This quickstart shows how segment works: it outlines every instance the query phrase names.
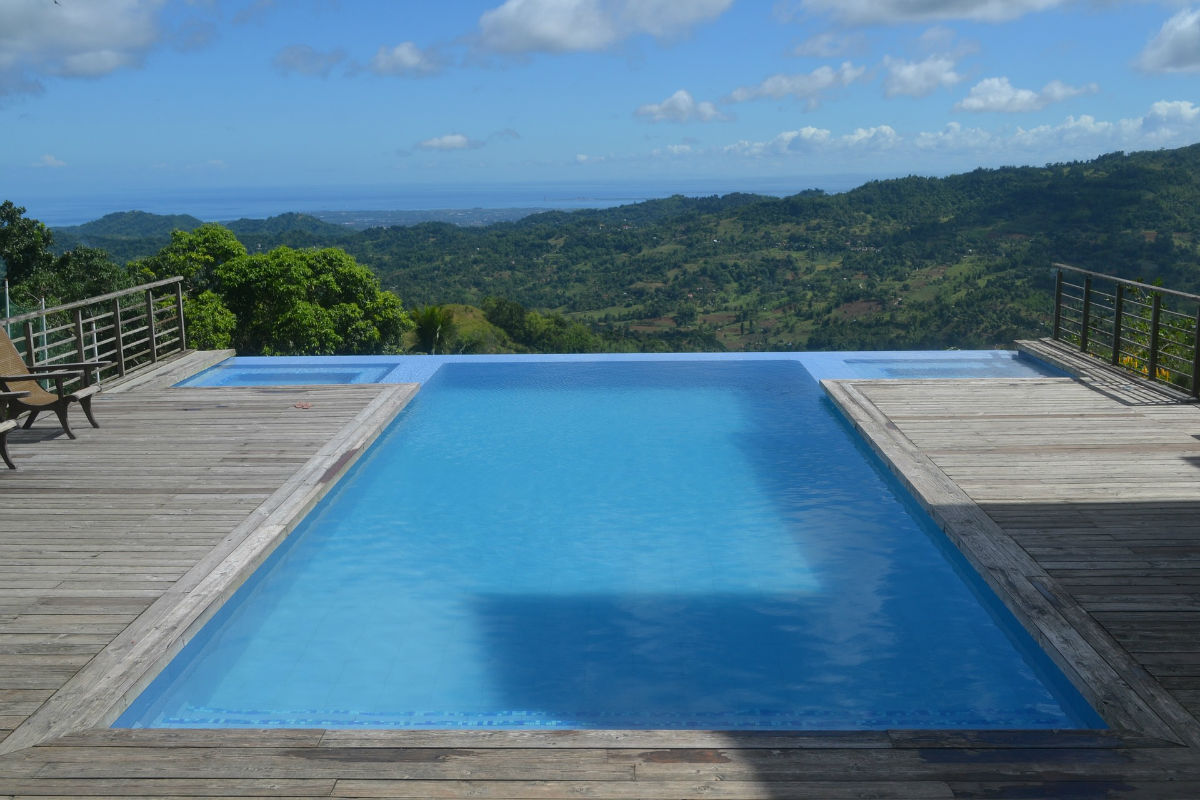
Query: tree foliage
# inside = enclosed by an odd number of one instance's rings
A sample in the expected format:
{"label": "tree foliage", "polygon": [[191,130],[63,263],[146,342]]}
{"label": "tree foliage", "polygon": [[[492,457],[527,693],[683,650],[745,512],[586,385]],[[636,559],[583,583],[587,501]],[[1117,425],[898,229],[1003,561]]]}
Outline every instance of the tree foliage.
{"label": "tree foliage", "polygon": [[237,317],[226,307],[218,295],[209,289],[193,297],[186,297],[184,305],[184,312],[189,346],[200,350],[210,350],[231,348],[237,327]]}
{"label": "tree foliage", "polygon": [[53,234],[41,222],[24,216],[25,209],[5,200],[0,206],[0,259],[6,267],[5,276],[9,282],[11,295],[20,302],[31,305],[43,300],[50,306],[104,294],[134,285],[130,270],[113,262],[105,250],[81,245],[55,256],[53,249]]}
{"label": "tree foliage", "polygon": [[343,251],[330,248],[319,250],[296,250],[280,246],[265,254],[241,255],[218,266],[214,278],[225,305],[238,319],[233,343],[240,353],[272,355],[363,354],[395,351],[400,348],[403,333],[412,325],[396,296],[380,290],[377,278]]}
{"label": "tree foliage", "polygon": [[453,345],[457,336],[453,310],[443,306],[427,305],[411,312],[418,349],[429,354],[446,353]]}
{"label": "tree foliage", "polygon": [[5,276],[11,284],[21,283],[36,271],[51,269],[53,265],[53,256],[50,249],[53,239],[51,231],[38,220],[25,217],[26,209],[6,200],[0,206],[0,262],[5,268]]}
{"label": "tree foliage", "polygon": [[194,296],[214,288],[216,270],[228,261],[247,255],[247,250],[231,231],[219,224],[208,223],[189,231],[177,229],[171,232],[171,242],[154,256],[131,262],[130,267],[137,272],[145,283],[178,275],[183,277],[185,290]]}

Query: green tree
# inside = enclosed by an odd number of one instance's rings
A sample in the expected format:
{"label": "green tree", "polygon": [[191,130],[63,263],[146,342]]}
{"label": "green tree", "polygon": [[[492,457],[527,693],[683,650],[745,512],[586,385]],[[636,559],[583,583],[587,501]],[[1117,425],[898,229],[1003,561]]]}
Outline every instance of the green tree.
{"label": "green tree", "polygon": [[424,352],[435,355],[440,351],[444,353],[453,344],[457,333],[452,310],[443,306],[428,305],[413,311],[411,316],[414,322],[418,348]]}
{"label": "green tree", "polygon": [[183,277],[185,289],[191,296],[197,296],[205,291],[215,288],[215,275],[218,268],[227,262],[247,255],[246,249],[230,230],[216,223],[207,223],[192,231],[174,230],[171,235],[171,243],[153,256],[132,262],[128,265],[144,283],[178,275]]}
{"label": "green tree", "polygon": [[185,299],[184,308],[189,346],[197,349],[208,350],[230,348],[237,325],[237,318],[224,304],[218,295],[210,290]]}
{"label": "green tree", "polygon": [[21,283],[36,271],[52,269],[54,258],[50,249],[53,237],[49,229],[38,220],[25,217],[26,209],[6,200],[0,206],[0,262],[5,266],[5,275],[11,284]]}
{"label": "green tree", "polygon": [[13,295],[30,304],[44,298],[48,305],[56,305],[105,294],[132,286],[133,279],[129,271],[113,262],[105,251],[97,248],[80,246],[51,260],[47,266],[40,266],[17,283],[13,289]]}
{"label": "green tree", "polygon": [[526,322],[527,311],[520,303],[507,299],[495,297],[489,297],[484,302],[482,308],[488,321],[502,329],[518,342],[528,343],[529,331]]}
{"label": "green tree", "polygon": [[244,354],[259,353],[269,355],[366,354],[400,350],[403,333],[412,326],[397,297],[381,290],[376,277],[343,251],[332,248],[320,250],[296,250],[280,246],[266,254],[242,255],[219,265],[213,275],[224,304],[236,317],[237,325],[232,342]]}

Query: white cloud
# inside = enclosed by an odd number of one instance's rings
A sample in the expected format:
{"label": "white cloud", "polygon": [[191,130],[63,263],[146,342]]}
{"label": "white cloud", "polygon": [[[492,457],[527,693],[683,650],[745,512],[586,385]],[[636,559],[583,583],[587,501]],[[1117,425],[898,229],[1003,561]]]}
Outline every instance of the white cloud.
{"label": "white cloud", "polygon": [[423,50],[409,40],[391,47],[381,46],[368,63],[368,69],[378,75],[427,75],[438,71],[441,65],[438,59],[429,51]]}
{"label": "white cloud", "polygon": [[1152,104],[1146,115],[1114,121],[1100,120],[1090,115],[1068,116],[1061,123],[1042,125],[1027,129],[1019,127],[1010,134],[993,133],[977,128],[966,128],[951,122],[943,131],[919,133],[913,140],[915,146],[926,153],[965,154],[975,163],[990,162],[1018,163],[1027,158],[1035,162],[1089,158],[1115,150],[1131,151],[1178,146],[1194,143],[1200,136],[1200,107],[1190,101],[1160,101]]}
{"label": "white cloud", "polygon": [[0,5],[0,94],[39,91],[42,77],[99,77],[121,68],[138,66],[147,52],[164,39],[160,25],[161,0],[93,0],[58,4],[44,0],[4,0]]}
{"label": "white cloud", "polygon": [[817,154],[822,156],[849,155],[892,150],[903,143],[903,139],[890,125],[880,125],[868,128],[857,128],[853,132],[835,137],[830,130],[810,126],[797,130],[785,131],[764,142],[742,140],[722,148],[725,153],[754,158],[772,156],[785,156],[803,154]]}
{"label": "white cloud", "polygon": [[888,149],[896,146],[902,139],[891,126],[883,125],[868,128],[858,128],[853,132],[839,138],[840,143],[852,147],[876,149]]}
{"label": "white cloud", "polygon": [[577,154],[575,157],[575,162],[579,164],[594,163],[599,163],[607,160],[605,156],[596,156],[585,154]]}
{"label": "white cloud", "polygon": [[696,102],[688,90],[680,89],[660,103],[642,105],[635,111],[635,115],[648,118],[655,122],[665,121],[678,122],[703,121],[701,122],[728,120],[729,116],[719,111],[713,103],[708,101]]}
{"label": "white cloud", "polygon": [[662,148],[658,148],[652,151],[652,155],[656,157],[669,156],[676,157],[689,155],[695,152],[693,146],[686,144],[673,144]]}
{"label": "white cloud", "polygon": [[1064,4],[1069,0],[804,0],[804,8],[811,13],[828,14],[845,23],[863,25],[950,20],[964,20],[986,22],[1000,22],[1016,19],[1027,14],[1043,11]]}
{"label": "white cloud", "polygon": [[1149,72],[1200,72],[1200,9],[1184,9],[1166,21],[1159,32],[1145,47],[1136,62],[1138,67]]}
{"label": "white cloud", "polygon": [[296,44],[282,48],[275,56],[272,63],[284,73],[295,73],[315,77],[327,77],[332,69],[346,58],[345,51],[338,49],[325,53],[318,51],[308,45]]}
{"label": "white cloud", "polygon": [[829,142],[831,138],[831,131],[810,126],[801,129],[782,132],[766,142],[754,142],[742,140],[723,148],[724,152],[753,157],[758,157],[766,155],[781,155],[793,152],[811,151]]}
{"label": "white cloud", "polygon": [[1012,86],[1007,77],[986,78],[971,88],[967,97],[954,106],[959,110],[977,112],[1000,112],[1015,113],[1041,110],[1052,103],[1060,102],[1073,97],[1098,92],[1098,86],[1094,83],[1081,87],[1073,87],[1057,80],[1049,82],[1039,93],[1028,89],[1019,89]]}
{"label": "white cloud", "polygon": [[451,133],[421,141],[416,145],[419,149],[430,150],[457,150],[476,149],[484,145],[483,143],[472,139],[461,133]]}
{"label": "white cloud", "polygon": [[1139,130],[1148,140],[1148,144],[1157,144],[1163,146],[1172,141],[1184,140],[1200,136],[1200,108],[1190,101],[1158,101],[1152,105],[1150,110],[1140,121]]}
{"label": "white cloud", "polygon": [[779,74],[769,77],[758,85],[737,88],[726,99],[731,102],[743,102],[763,97],[779,98],[790,95],[800,99],[808,100],[810,107],[815,105],[820,95],[829,90],[846,86],[859,79],[866,71],[866,67],[856,67],[850,62],[845,62],[836,70],[828,66],[823,66],[809,73],[789,75]]}
{"label": "white cloud", "polygon": [[1038,126],[1028,130],[1018,128],[1010,139],[1014,144],[1037,150],[1094,143],[1098,146],[1107,147],[1113,136],[1121,130],[1120,126],[1096,119],[1090,115],[1081,115],[1080,117],[1068,116],[1061,124]]}
{"label": "white cloud", "polygon": [[1153,103],[1143,116],[1110,121],[1088,115],[1068,116],[1056,124],[990,130],[951,122],[941,130],[903,134],[887,123],[838,134],[816,127],[785,131],[765,141],[742,140],[719,149],[727,156],[751,159],[807,159],[809,163],[848,165],[878,164],[882,167],[906,164],[898,169],[929,169],[937,173],[986,165],[1041,163],[1086,159],[1117,150],[1133,151],[1184,146],[1200,140],[1200,104],[1185,100],[1163,101]]}
{"label": "white cloud", "polygon": [[685,3],[674,0],[506,0],[503,5],[485,12],[479,20],[480,44],[484,49],[502,53],[548,52],[553,53],[603,50],[635,35],[646,34],[662,39],[686,34],[694,25],[719,17],[731,4],[733,0],[691,0]]}
{"label": "white cloud", "polygon": [[959,122],[950,122],[941,132],[921,132],[914,139],[914,145],[918,148],[924,150],[934,150],[946,152],[957,152],[983,149],[993,142],[993,135],[982,128],[964,128]]}
{"label": "white cloud", "polygon": [[37,167],[60,168],[67,166],[66,162],[62,161],[51,154],[45,154],[37,161],[30,166]]}
{"label": "white cloud", "polygon": [[863,38],[857,34],[839,35],[830,32],[826,32],[812,37],[797,45],[791,50],[791,54],[800,57],[831,58],[838,57],[862,50],[864,46]]}
{"label": "white cloud", "polygon": [[684,33],[697,24],[717,18],[732,5],[733,0],[690,0],[683,2],[676,0],[622,0],[622,2],[610,3],[615,13],[624,18],[626,27],[636,33],[647,33],[658,38],[670,38]]}
{"label": "white cloud", "polygon": [[1189,124],[1197,122],[1200,118],[1200,109],[1190,101],[1158,101],[1152,105],[1149,116],[1164,121],[1177,121]]}
{"label": "white cloud", "polygon": [[915,62],[884,56],[884,65],[888,72],[884,82],[885,94],[889,97],[901,95],[916,97],[926,96],[939,88],[949,88],[962,81],[963,77],[954,71],[955,63],[951,58],[944,56],[931,56],[920,62]]}

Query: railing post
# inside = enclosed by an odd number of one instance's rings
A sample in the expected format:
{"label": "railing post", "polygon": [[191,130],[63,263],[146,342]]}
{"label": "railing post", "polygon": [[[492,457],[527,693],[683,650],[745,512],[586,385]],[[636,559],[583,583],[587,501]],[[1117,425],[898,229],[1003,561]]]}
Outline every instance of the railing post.
{"label": "railing post", "polygon": [[1123,308],[1124,290],[1124,284],[1118,283],[1115,290],[1114,309],[1113,338],[1112,346],[1111,363],[1116,366],[1119,362],[1119,358],[1121,341]]}
{"label": "railing post", "polygon": [[1200,399],[1200,307],[1198,307],[1195,322],[1193,345],[1191,392],[1193,397]]}
{"label": "railing post", "polygon": [[1148,376],[1152,381],[1157,379],[1159,328],[1161,305],[1161,293],[1153,293],[1152,308]]}
{"label": "railing post", "polygon": [[124,350],[123,331],[123,324],[121,312],[120,298],[113,298],[113,314],[115,338],[115,348],[117,363],[118,376],[123,377],[126,371]]}
{"label": "railing post", "polygon": [[84,337],[82,315],[82,308],[75,308],[73,314],[75,343],[76,345],[77,360],[82,362],[87,360],[86,351],[84,343]]}
{"label": "railing post", "polygon": [[1081,327],[1080,336],[1080,352],[1087,352],[1087,348],[1089,336],[1091,293],[1091,277],[1090,275],[1085,278],[1083,293]]}
{"label": "railing post", "polygon": [[157,351],[156,330],[154,314],[154,299],[152,290],[146,290],[145,294],[146,300],[146,313],[147,325],[151,362],[157,362]]}
{"label": "railing post", "polygon": [[24,336],[26,343],[26,362],[29,367],[33,367],[37,364],[36,355],[36,347],[34,335],[33,320],[26,320],[24,324]]}
{"label": "railing post", "polygon": [[179,346],[181,352],[187,349],[186,328],[184,314],[184,299],[182,281],[175,283],[176,305],[176,309],[179,332]]}
{"label": "railing post", "polygon": [[1063,278],[1063,270],[1059,269],[1056,276],[1054,302],[1054,310],[1052,334],[1052,338],[1056,340],[1060,339],[1061,317]]}

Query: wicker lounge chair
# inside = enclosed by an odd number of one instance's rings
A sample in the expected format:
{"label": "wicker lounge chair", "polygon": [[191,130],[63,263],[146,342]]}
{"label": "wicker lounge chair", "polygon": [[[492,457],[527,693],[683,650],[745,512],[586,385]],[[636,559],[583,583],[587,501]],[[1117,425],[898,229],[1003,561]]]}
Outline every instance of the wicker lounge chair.
{"label": "wicker lounge chair", "polygon": [[16,469],[15,465],[10,458],[7,451],[7,434],[18,426],[15,420],[5,420],[0,422],[0,455],[9,469]]}
{"label": "wicker lounge chair", "polygon": [[9,469],[17,469],[9,456],[7,450],[7,434],[18,426],[16,420],[5,419],[8,400],[27,395],[27,392],[0,392],[0,456]]}
{"label": "wicker lounge chair", "polygon": [[[91,410],[91,399],[100,389],[100,384],[93,382],[93,372],[109,362],[79,362],[27,367],[4,329],[0,325],[0,390],[7,392],[28,393],[6,399],[6,420],[28,411],[24,426],[27,430],[42,411],[52,411],[56,414],[65,433],[72,439],[76,438],[68,425],[67,410],[71,403],[78,402],[93,427],[98,427]],[[63,380],[83,375],[83,385],[69,392],[64,391]],[[48,391],[41,386],[39,380],[54,381],[55,391]]]}

